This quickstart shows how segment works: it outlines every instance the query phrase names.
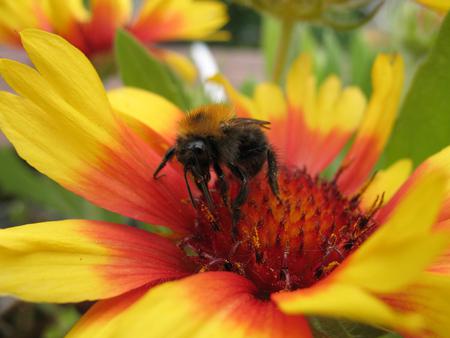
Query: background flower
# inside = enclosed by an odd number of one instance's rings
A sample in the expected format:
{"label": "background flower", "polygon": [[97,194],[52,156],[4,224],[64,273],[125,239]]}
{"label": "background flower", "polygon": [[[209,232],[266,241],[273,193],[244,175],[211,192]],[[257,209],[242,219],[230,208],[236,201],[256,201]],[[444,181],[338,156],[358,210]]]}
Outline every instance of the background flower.
{"label": "background flower", "polygon": [[162,42],[177,40],[222,39],[227,37],[227,33],[218,31],[228,20],[225,6],[217,1],[170,0],[166,1],[156,0],[147,0],[142,2],[140,8],[134,10],[132,0],[94,0],[90,2],[90,9],[85,8],[82,0],[61,1],[57,0],[7,0],[0,3],[0,41],[12,44],[20,45],[18,32],[25,28],[41,28],[55,33],[65,38],[90,57],[110,52],[113,46],[116,30],[120,28],[126,29],[142,42],[150,46],[154,55],[165,61],[187,79],[191,80],[195,78],[195,70],[190,62],[180,54],[164,49],[157,49],[156,44]]}

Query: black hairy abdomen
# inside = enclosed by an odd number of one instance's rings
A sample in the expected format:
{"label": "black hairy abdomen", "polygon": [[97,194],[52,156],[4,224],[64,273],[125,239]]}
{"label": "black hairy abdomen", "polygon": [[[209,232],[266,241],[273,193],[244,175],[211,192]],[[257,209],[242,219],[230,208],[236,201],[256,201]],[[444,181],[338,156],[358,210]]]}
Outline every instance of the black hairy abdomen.
{"label": "black hairy abdomen", "polygon": [[248,175],[252,177],[257,175],[266,161],[268,145],[267,139],[263,131],[258,127],[248,127],[246,128],[233,129],[227,133],[222,141],[221,150],[221,161],[225,163],[233,163],[243,168]]}

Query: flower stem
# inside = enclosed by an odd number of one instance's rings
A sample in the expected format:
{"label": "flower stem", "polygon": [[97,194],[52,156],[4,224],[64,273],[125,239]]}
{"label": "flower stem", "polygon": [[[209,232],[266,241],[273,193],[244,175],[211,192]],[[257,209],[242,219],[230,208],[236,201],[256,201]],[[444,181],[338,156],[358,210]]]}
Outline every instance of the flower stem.
{"label": "flower stem", "polygon": [[290,20],[282,20],[282,27],[280,41],[278,46],[278,50],[276,58],[276,61],[274,66],[272,79],[275,83],[279,83],[283,74],[287,62],[287,58],[290,47],[294,25],[294,21]]}

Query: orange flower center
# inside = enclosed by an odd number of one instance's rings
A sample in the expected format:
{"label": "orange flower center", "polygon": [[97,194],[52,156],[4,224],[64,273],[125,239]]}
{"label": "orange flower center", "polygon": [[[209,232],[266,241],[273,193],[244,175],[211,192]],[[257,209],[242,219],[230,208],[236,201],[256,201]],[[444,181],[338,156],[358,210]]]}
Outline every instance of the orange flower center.
{"label": "orange flower center", "polygon": [[[359,197],[347,198],[340,193],[335,182],[312,177],[304,170],[281,169],[279,176],[281,202],[272,193],[263,174],[251,180],[249,197],[241,209],[241,218],[237,225],[237,235],[233,236],[230,210],[221,199],[218,189],[211,191],[216,208],[213,217],[204,200],[200,199],[197,204],[197,217],[194,233],[182,241],[185,250],[201,271],[212,271],[223,270],[236,272],[251,280],[264,295],[281,290],[291,290],[308,287],[326,276],[334,269],[372,233],[376,226],[371,216],[374,212],[366,213],[359,208]],[[235,197],[239,186],[237,182],[231,179],[230,196]]]}

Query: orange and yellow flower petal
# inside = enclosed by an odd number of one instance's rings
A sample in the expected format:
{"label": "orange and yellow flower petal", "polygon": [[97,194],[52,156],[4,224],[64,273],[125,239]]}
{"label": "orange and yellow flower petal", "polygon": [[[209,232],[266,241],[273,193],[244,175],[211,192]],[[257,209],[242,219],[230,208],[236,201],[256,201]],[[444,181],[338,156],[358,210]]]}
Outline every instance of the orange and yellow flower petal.
{"label": "orange and yellow flower petal", "polygon": [[236,337],[273,338],[283,337],[307,338],[312,337],[306,321],[303,317],[298,315],[290,316],[283,314],[273,302],[260,300],[256,296],[257,291],[253,284],[243,277],[233,273],[223,272],[206,272],[189,277],[179,281],[164,283],[153,288],[122,315],[118,318],[115,330],[109,337],[193,337],[197,338],[216,337],[238,338]]}
{"label": "orange and yellow flower petal", "polygon": [[447,338],[450,331],[450,321],[447,319],[450,312],[450,280],[448,276],[436,276],[425,272],[416,283],[407,287],[401,292],[383,297],[383,300],[391,306],[399,311],[412,311],[418,314],[422,319],[425,329],[420,332],[415,334],[411,332],[399,332],[404,334],[403,336],[410,338]]}
{"label": "orange and yellow flower petal", "polygon": [[81,28],[83,35],[88,41],[85,52],[90,53],[98,53],[104,51],[109,51],[112,47],[116,30],[121,27],[124,27],[131,17],[132,7],[131,0],[91,0],[90,5],[91,10],[89,20],[84,23]]}
{"label": "orange and yellow flower petal", "polygon": [[382,198],[382,205],[386,204],[394,195],[408,178],[412,169],[412,161],[408,159],[403,159],[396,162],[386,169],[378,171],[361,196],[360,205],[364,210],[369,210],[373,207],[375,202]]}
{"label": "orange and yellow flower petal", "polygon": [[[450,147],[447,147],[429,158],[416,169],[413,174],[401,187],[393,197],[375,216],[378,222],[384,222],[389,219],[397,206],[414,185],[425,176],[431,175],[437,172],[444,172],[447,176],[447,180],[443,183],[444,195],[444,200],[441,206],[434,228],[437,230],[450,230]],[[449,248],[438,258],[428,270],[432,272],[450,276],[450,245]]]}
{"label": "orange and yellow flower petal", "polygon": [[150,286],[144,286],[116,297],[99,301],[91,307],[88,311],[75,325],[66,336],[65,338],[83,338],[87,337],[92,338],[103,338],[110,337],[114,331],[115,327],[115,321],[119,319],[126,312],[128,308],[141,298],[148,290]]}
{"label": "orange and yellow flower petal", "polygon": [[20,45],[20,40],[18,34],[19,31],[25,28],[48,28],[48,19],[46,16],[45,0],[16,0],[14,1],[0,1],[0,41],[2,42]]}
{"label": "orange and yellow flower petal", "polygon": [[48,4],[48,15],[52,30],[53,31],[67,39],[75,46],[84,52],[88,52],[89,47],[81,28],[82,23],[88,22],[90,14],[88,10],[84,7],[83,0],[69,0],[65,1],[55,0],[47,0]]}
{"label": "orange and yellow flower petal", "polygon": [[104,222],[77,220],[67,220],[32,224],[0,230],[0,263],[2,270],[0,277],[0,293],[15,296],[25,300],[39,302],[76,302],[113,297],[142,286],[160,281],[183,277],[191,273],[189,266],[184,260],[184,254],[169,240],[132,227]]}
{"label": "orange and yellow flower petal", "polygon": [[[402,308],[400,303],[394,306],[383,298],[399,295],[419,281],[424,271],[450,243],[450,234],[446,232],[437,232],[432,228],[440,208],[444,193],[443,184],[447,178],[441,171],[426,176],[422,176],[411,188],[398,205],[389,220],[384,224],[327,278],[309,288],[287,293],[276,294],[272,297],[284,312],[291,313],[300,313],[342,317],[375,325],[385,326],[404,332],[422,332],[427,329],[427,322],[423,315],[406,306]],[[440,308],[443,312],[448,313],[447,308]]]}
{"label": "orange and yellow flower petal", "polygon": [[343,88],[339,79],[335,76],[329,76],[320,87],[316,89],[316,79],[313,71],[312,58],[307,54],[302,54],[294,62],[288,74],[286,88],[288,107],[288,113],[285,119],[279,121],[279,129],[286,132],[280,133],[281,139],[275,139],[274,143],[282,143],[282,148],[286,151],[288,162],[298,166],[306,166],[311,175],[315,175],[324,169],[337,155],[358,126],[365,106],[365,99],[360,90],[354,87]]}
{"label": "orange and yellow flower petal", "polygon": [[417,0],[415,1],[434,10],[443,14],[445,14],[450,8],[450,0]]}
{"label": "orange and yellow flower petal", "polygon": [[437,172],[441,172],[447,174],[447,180],[443,183],[444,193],[444,201],[442,204],[439,216],[435,227],[438,229],[445,229],[446,221],[450,219],[450,145],[429,158],[419,166],[403,185],[400,188],[392,198],[379,212],[376,216],[377,222],[385,222],[391,215],[398,205],[409,192],[411,188],[415,186],[415,184],[425,176],[433,174]]}
{"label": "orange and yellow flower petal", "polygon": [[339,178],[338,183],[342,192],[348,195],[356,193],[363,185],[377,161],[387,141],[392,129],[395,119],[402,90],[404,73],[404,67],[402,58],[398,55],[381,54],[376,60],[372,72],[372,95],[369,102],[362,122],[359,128],[354,142],[350,150],[345,157],[343,165],[343,171]]}
{"label": "orange and yellow flower petal", "polygon": [[[0,71],[7,82],[21,96],[16,96],[9,93],[1,93],[0,126],[21,156],[37,169],[64,186],[103,207],[146,222],[168,226],[177,231],[184,231],[192,225],[193,210],[189,205],[182,177],[174,166],[168,165],[161,180],[153,180],[152,174],[159,164],[163,154],[162,145],[168,143],[157,132],[144,125],[138,128],[143,133],[154,136],[148,143],[115,115],[100,80],[89,62],[83,54],[58,36],[37,30],[27,30],[22,33],[24,45],[37,70],[13,61],[1,60]],[[170,189],[162,182],[167,179],[173,183],[174,189]],[[127,115],[137,115],[138,111]],[[140,122],[136,118],[134,126]]]}
{"label": "orange and yellow flower petal", "polygon": [[155,42],[164,40],[185,39],[202,39],[212,35],[227,22],[226,6],[218,1],[169,0],[145,0],[137,18],[130,28],[134,35],[144,42]]}
{"label": "orange and yellow flower petal", "polygon": [[61,32],[66,32],[71,26],[75,22],[86,22],[89,18],[89,13],[85,7],[84,8],[83,0],[68,0],[63,2],[58,0],[47,0],[49,4],[49,11],[52,25],[56,31]]}

